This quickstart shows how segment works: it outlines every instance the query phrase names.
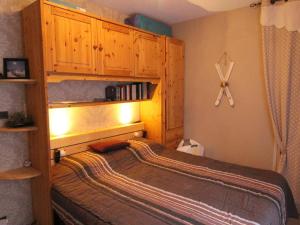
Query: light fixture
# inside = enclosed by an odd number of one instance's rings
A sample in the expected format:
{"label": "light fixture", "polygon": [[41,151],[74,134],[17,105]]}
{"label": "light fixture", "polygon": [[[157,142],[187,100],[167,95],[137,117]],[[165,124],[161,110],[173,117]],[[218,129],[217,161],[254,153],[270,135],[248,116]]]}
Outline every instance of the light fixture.
{"label": "light fixture", "polygon": [[67,133],[70,129],[70,118],[69,113],[67,108],[58,108],[56,109],[50,109],[49,114],[50,132],[51,136],[61,136]]}
{"label": "light fixture", "polygon": [[252,2],[253,4],[253,0],[186,0],[189,2],[195,5],[199,6],[204,9],[210,12],[226,11],[235,9],[249,6]]}
{"label": "light fixture", "polygon": [[122,124],[127,124],[132,122],[133,116],[133,112],[131,103],[122,103],[121,105],[120,103],[119,114],[119,122]]}

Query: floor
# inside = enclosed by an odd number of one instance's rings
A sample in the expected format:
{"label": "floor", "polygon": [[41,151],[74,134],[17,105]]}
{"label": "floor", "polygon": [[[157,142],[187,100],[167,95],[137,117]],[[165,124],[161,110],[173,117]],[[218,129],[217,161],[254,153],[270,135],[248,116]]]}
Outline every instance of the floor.
{"label": "floor", "polygon": [[300,220],[298,220],[292,219],[294,220],[289,220],[287,225],[300,225]]}

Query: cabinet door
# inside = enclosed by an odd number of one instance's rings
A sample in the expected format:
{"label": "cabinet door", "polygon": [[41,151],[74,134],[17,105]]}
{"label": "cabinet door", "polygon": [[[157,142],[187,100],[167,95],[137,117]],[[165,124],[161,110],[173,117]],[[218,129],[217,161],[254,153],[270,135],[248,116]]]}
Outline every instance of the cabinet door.
{"label": "cabinet door", "polygon": [[101,44],[100,48],[102,49],[101,53],[102,55],[103,65],[101,71],[101,73],[105,75],[126,76],[133,76],[133,31],[127,27],[125,27],[118,25],[106,22],[102,22],[101,39]]}
{"label": "cabinet door", "polygon": [[134,44],[135,66],[135,76],[142,77],[160,77],[163,62],[162,57],[163,51],[162,47],[163,39],[156,35],[153,35],[137,31],[134,31]]}
{"label": "cabinet door", "polygon": [[184,104],[184,46],[183,42],[175,39],[167,38],[166,49],[166,62],[167,60],[166,69],[166,113],[167,131],[170,130],[183,127],[183,122],[184,110],[183,112]]}
{"label": "cabinet door", "polygon": [[95,20],[89,17],[66,10],[54,7],[51,7],[51,21],[49,33],[47,37],[51,39],[51,52],[50,50],[52,69],[55,72],[78,73],[83,73],[92,74],[96,72],[95,69],[96,44]]}

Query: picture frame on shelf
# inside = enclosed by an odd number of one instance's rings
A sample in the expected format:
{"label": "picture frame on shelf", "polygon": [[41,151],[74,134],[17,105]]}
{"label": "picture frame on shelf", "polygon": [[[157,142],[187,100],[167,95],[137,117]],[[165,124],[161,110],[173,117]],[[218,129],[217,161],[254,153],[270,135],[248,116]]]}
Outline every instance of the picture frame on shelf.
{"label": "picture frame on shelf", "polygon": [[3,78],[6,79],[28,79],[30,78],[29,71],[28,59],[24,58],[4,58],[3,61]]}

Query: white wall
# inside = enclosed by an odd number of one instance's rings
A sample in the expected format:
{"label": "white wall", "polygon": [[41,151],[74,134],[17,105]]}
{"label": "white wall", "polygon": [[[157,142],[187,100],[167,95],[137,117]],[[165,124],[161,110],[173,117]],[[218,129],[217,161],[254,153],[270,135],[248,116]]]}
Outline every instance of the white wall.
{"label": "white wall", "polygon": [[[196,139],[206,147],[207,156],[220,160],[250,166],[268,169],[272,169],[273,147],[273,141],[271,123],[269,118],[266,95],[264,84],[263,71],[261,33],[259,22],[259,9],[242,8],[241,9],[217,14],[203,18],[177,24],[173,26],[175,36],[185,41],[186,47],[185,108],[185,137],[190,137]],[[225,50],[235,63],[230,82],[230,88],[236,104],[234,108],[230,107],[225,98],[219,107],[215,107],[214,103],[220,88],[220,81],[214,65]]]}

